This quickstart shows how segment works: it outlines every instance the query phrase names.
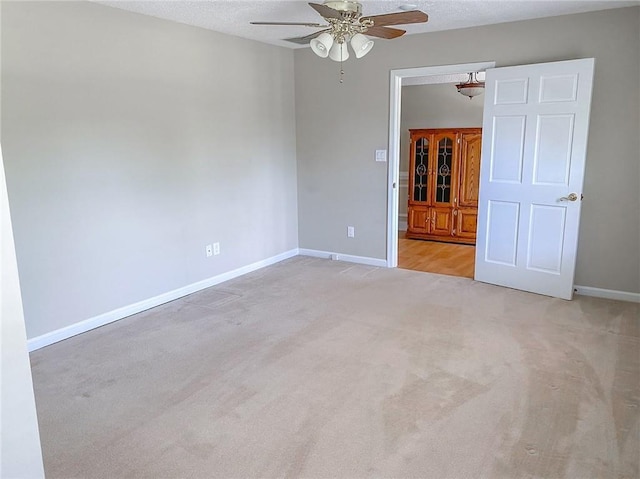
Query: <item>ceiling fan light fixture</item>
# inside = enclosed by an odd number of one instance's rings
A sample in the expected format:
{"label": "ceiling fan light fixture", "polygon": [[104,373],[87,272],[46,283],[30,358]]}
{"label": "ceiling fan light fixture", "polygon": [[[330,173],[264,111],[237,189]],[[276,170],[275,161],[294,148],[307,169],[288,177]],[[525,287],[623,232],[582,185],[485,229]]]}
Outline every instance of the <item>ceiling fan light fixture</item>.
{"label": "ceiling fan light fixture", "polygon": [[403,11],[369,16],[363,16],[362,2],[358,0],[324,0],[323,4],[311,2],[307,4],[326,21],[326,25],[310,22],[249,22],[254,25],[268,25],[320,27],[325,29],[302,37],[285,39],[300,45],[309,44],[314,54],[322,58],[329,58],[333,61],[340,62],[340,83],[343,82],[344,71],[341,63],[349,58],[348,44],[350,43],[357,59],[364,57],[374,47],[374,41],[370,37],[389,39],[397,38],[405,34],[406,30],[394,27],[398,25],[424,23],[428,21],[428,15],[416,9],[417,5],[408,3],[400,6]]}
{"label": "ceiling fan light fixture", "polygon": [[350,42],[355,54],[356,58],[361,58],[365,56],[374,46],[374,42],[361,33],[357,33],[352,37]]}
{"label": "ceiling fan light fixture", "polygon": [[345,61],[349,58],[349,54],[346,42],[339,43],[335,41],[329,52],[329,58],[334,61],[338,62]]}
{"label": "ceiling fan light fixture", "polygon": [[478,81],[476,77],[477,73],[473,72],[468,74],[469,76],[468,81],[460,83],[456,85],[457,91],[463,95],[469,97],[469,99],[484,93],[485,87],[485,82]]}
{"label": "ceiling fan light fixture", "polygon": [[328,33],[326,32],[321,34],[317,38],[310,40],[310,46],[313,52],[317,55],[322,58],[326,58],[329,54],[331,48],[334,43],[334,38]]}

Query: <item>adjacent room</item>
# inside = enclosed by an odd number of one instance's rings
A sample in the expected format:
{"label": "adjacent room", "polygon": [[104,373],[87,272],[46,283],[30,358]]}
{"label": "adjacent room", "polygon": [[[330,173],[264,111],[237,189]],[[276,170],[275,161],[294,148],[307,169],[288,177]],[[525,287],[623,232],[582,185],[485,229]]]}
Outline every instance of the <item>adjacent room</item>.
{"label": "adjacent room", "polygon": [[568,478],[639,477],[640,462],[640,1],[497,2],[255,1],[4,1],[0,2],[1,52],[1,409],[1,476],[9,478],[275,477]]}
{"label": "adjacent room", "polygon": [[[474,271],[483,112],[484,71],[452,75],[435,75],[403,81],[402,85],[399,202],[398,267],[412,270],[474,278]],[[471,96],[467,96],[472,87]]]}

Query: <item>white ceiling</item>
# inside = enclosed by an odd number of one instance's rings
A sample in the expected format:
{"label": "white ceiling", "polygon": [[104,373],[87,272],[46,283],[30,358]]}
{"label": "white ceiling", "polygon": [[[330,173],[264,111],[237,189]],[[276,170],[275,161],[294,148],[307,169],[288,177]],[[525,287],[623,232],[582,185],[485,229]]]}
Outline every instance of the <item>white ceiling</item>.
{"label": "white ceiling", "polygon": [[[250,26],[249,21],[323,22],[322,18],[304,1],[256,0],[202,0],[198,1],[176,0],[171,1],[149,0],[93,0],[101,4],[216,31],[258,41],[296,49],[302,46],[281,39],[308,35],[318,29],[301,26]],[[468,27],[622,7],[640,5],[640,0],[415,0],[361,0],[364,15],[373,15],[400,11],[399,6],[410,4],[430,15],[428,23],[398,27],[411,34]],[[324,0],[316,0],[317,4]]]}

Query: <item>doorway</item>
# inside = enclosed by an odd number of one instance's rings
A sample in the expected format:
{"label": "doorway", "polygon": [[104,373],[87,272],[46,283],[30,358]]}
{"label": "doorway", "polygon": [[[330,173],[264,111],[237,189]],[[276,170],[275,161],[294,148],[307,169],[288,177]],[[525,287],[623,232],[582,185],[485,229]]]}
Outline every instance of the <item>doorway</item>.
{"label": "doorway", "polygon": [[[491,68],[492,64],[472,64],[391,71],[390,92],[390,157],[388,187],[387,267],[397,267],[399,146],[400,142],[401,89],[405,79],[438,73],[487,70],[483,136],[490,139],[484,142],[477,213],[477,238],[474,280],[564,299],[572,299],[577,250],[581,192],[583,183],[594,67],[594,58],[572,60],[497,68]],[[439,213],[421,211],[423,220]],[[436,219],[436,229],[443,222]]]}
{"label": "doorway", "polygon": [[472,245],[422,239],[408,238],[405,232],[407,227],[407,207],[409,176],[409,129],[427,129],[477,127],[482,126],[482,97],[470,100],[456,92],[455,84],[466,80],[469,72],[483,71],[494,66],[494,62],[477,63],[395,70],[391,72],[390,137],[388,206],[389,212],[387,234],[387,266],[473,278],[475,249]]}

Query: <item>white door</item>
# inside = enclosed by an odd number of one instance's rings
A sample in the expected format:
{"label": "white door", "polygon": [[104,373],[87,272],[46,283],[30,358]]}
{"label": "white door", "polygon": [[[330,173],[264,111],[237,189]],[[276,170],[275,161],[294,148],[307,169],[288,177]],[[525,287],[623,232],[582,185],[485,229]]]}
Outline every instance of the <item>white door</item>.
{"label": "white door", "polygon": [[479,197],[479,210],[475,270],[475,280],[566,299],[572,298],[591,97],[594,59],[578,60],[501,68],[487,70],[483,126],[483,142]]}

